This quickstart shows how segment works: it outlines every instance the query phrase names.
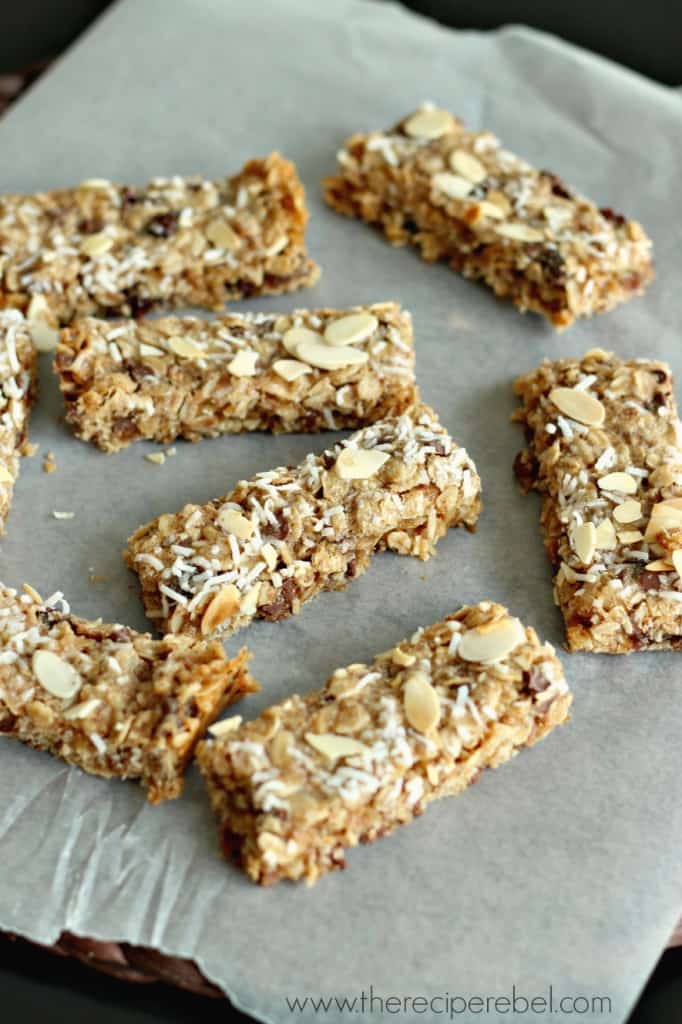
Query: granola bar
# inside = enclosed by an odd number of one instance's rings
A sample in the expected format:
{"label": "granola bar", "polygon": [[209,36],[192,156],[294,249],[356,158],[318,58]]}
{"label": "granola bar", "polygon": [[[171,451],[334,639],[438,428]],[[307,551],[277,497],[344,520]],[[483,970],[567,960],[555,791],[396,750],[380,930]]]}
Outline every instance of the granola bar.
{"label": "granola bar", "polygon": [[384,419],[354,434],[319,455],[310,454],[298,467],[269,470],[239,483],[232,492],[205,505],[188,505],[175,515],[165,514],[137,530],[128,543],[125,561],[139,576],[146,613],[165,631],[205,635],[227,635],[248,624],[256,616],[275,621],[299,612],[303,603],[325,590],[344,589],[350,580],[366,570],[375,551],[385,548],[426,559],[449,527],[463,524],[472,529],[480,512],[480,480],[466,452],[452,441],[431,409],[422,405],[399,417]]}
{"label": "granola bar", "polygon": [[651,243],[640,225],[606,208],[600,208],[565,185],[555,173],[537,170],[503,148],[491,132],[470,132],[449,112],[425,105],[389,130],[353,135],[338,153],[339,174],[324,181],[326,201],[339,212],[380,226],[391,244],[415,243],[426,261],[444,260],[467,278],[481,278],[501,297],[510,298],[520,310],[541,313],[557,328],[565,328],[578,317],[603,312],[641,292],[652,278]]}
{"label": "granola bar", "polygon": [[525,491],[533,487],[543,494],[541,524],[545,546],[555,572],[555,598],[565,618],[568,649],[617,654],[646,649],[682,649],[682,426],[678,418],[670,369],[665,363],[643,359],[625,361],[601,350],[590,351],[581,359],[547,361],[515,382],[515,389],[523,404],[515,418],[526,426],[530,446],[517,457],[515,469]]}
{"label": "granola bar", "polygon": [[30,411],[37,387],[37,355],[27,323],[20,312],[13,310],[0,310],[0,533],[4,533],[4,525],[9,512],[14,487],[19,471],[19,459],[25,441]]}
{"label": "granola bar", "polygon": [[320,272],[305,252],[304,235],[307,218],[303,189],[293,165],[275,152],[266,158],[249,161],[237,175],[213,182],[197,177],[154,178],[143,188],[113,184],[105,179],[89,179],[76,187],[31,195],[11,194],[0,196],[0,305],[27,309],[33,295],[45,299],[53,323],[68,323],[74,316],[99,315],[134,316],[156,307],[197,306],[218,309],[231,299],[291,291],[313,283]]}
{"label": "granola bar", "polygon": [[243,726],[237,718],[215,724],[213,738],[200,743],[196,754],[220,827],[223,852],[235,855],[252,880],[267,885],[285,878],[313,883],[325,872],[345,866],[344,849],[382,837],[422,812],[430,801],[459,792],[477,779],[483,768],[499,766],[526,745],[532,745],[567,719],[571,698],[555,651],[498,604],[486,602],[463,608],[381,655],[370,665],[356,664],[337,670],[320,690],[286,699]]}
{"label": "granola bar", "polygon": [[66,416],[78,437],[94,442],[107,452],[117,451],[133,440],[144,438],[167,443],[180,436],[192,441],[227,433],[256,430],[283,432],[357,428],[382,418],[404,412],[416,399],[411,317],[394,302],[341,310],[298,310],[286,315],[251,314],[227,315],[208,322],[192,317],[170,317],[149,321],[112,323],[86,318],[63,330],[55,364],[66,403]]}
{"label": "granola bar", "polygon": [[45,601],[28,585],[22,595],[0,584],[0,733],[12,736],[38,750],[44,750],[85,771],[101,776],[139,779],[152,804],[181,794],[183,771],[205,729],[229,703],[258,688],[246,669],[247,651],[228,661],[221,644],[198,642],[190,638],[168,636],[158,641],[118,624],[111,625],[72,616],[60,591]]}

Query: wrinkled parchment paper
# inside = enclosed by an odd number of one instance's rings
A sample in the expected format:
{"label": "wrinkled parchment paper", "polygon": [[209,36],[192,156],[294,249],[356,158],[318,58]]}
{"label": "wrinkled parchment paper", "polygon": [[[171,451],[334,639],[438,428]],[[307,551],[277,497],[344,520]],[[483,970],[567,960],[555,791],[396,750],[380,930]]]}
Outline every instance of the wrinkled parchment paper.
{"label": "wrinkled parchment paper", "polygon": [[[221,176],[276,147],[296,161],[309,193],[311,252],[325,270],[315,290],[248,306],[268,310],[398,298],[414,313],[420,386],[457,440],[470,450],[483,478],[486,508],[475,537],[454,530],[428,564],[384,554],[344,593],[323,596],[285,624],[256,624],[230,644],[249,643],[264,691],[238,709],[249,716],[286,694],[320,684],[335,667],[368,658],[468,600],[499,599],[557,645],[563,636],[538,531],[539,502],[519,494],[510,467],[523,438],[507,420],[514,406],[510,380],[546,355],[575,355],[594,345],[670,360],[682,384],[680,338],[682,103],[678,95],[548,37],[516,27],[495,34],[453,33],[386,3],[302,0],[193,0],[192,4],[129,0],[115,7],[0,125],[0,189],[30,191],[99,176],[136,183],[166,172]],[[395,996],[533,996],[608,996],[612,1014],[583,1013],[580,1019],[623,1020],[662,949],[682,906],[681,659],[672,654],[613,658],[561,655],[575,693],[574,722],[461,796],[431,808],[421,820],[384,841],[351,853],[348,872],[327,877],[314,890],[288,885],[261,891],[219,858],[213,819],[194,769],[182,800],[152,809],[135,785],[96,780],[7,740],[0,751],[0,926],[49,943],[63,930],[154,946],[196,960],[238,1005],[267,1022],[382,1018],[369,996]],[[659,276],[645,297],[557,337],[539,318],[520,315],[485,289],[388,246],[368,228],[335,215],[321,203],[319,179],[333,170],[340,142],[353,131],[386,126],[427,97],[455,111],[471,126],[493,129],[509,146],[607,205],[640,218],[654,237]],[[15,586],[27,579],[44,594],[62,588],[78,613],[146,626],[133,579],[119,555],[131,530],[154,515],[224,493],[243,475],[298,459],[325,438],[250,436],[179,445],[162,469],[142,459],[148,444],[108,457],[74,439],[64,427],[48,357],[43,357],[42,395],[30,428],[41,454],[24,462],[7,533],[0,546],[0,579]],[[362,995],[367,1011],[290,1012],[285,997]],[[449,1019],[436,1003],[430,1013],[406,1011],[398,1019]],[[57,473],[43,475],[40,455],[56,453]],[[511,1018],[491,1005],[486,1020]],[[76,512],[72,520],[54,520],[54,510]]]}

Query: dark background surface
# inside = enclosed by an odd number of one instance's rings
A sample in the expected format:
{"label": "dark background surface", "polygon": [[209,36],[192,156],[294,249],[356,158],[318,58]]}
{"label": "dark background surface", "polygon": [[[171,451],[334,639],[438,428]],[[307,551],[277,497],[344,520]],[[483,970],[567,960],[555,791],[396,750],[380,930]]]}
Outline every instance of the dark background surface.
{"label": "dark background surface", "polygon": [[[154,1024],[160,1020],[173,1024],[232,1020],[247,1023],[250,1019],[229,1009],[225,1002],[195,996],[161,985],[131,985],[107,977],[80,964],[25,944],[0,937],[0,1022],[40,1021],[44,1024]],[[649,0],[644,5],[622,0],[544,0],[407,0],[405,5],[453,27],[487,29],[520,22],[549,32],[620,62],[667,85],[682,85],[682,3],[678,0]],[[59,54],[107,5],[101,0],[0,0],[0,74],[15,72]],[[665,952],[628,1024],[682,1024],[682,947]],[[189,4],[192,0],[167,0]]]}

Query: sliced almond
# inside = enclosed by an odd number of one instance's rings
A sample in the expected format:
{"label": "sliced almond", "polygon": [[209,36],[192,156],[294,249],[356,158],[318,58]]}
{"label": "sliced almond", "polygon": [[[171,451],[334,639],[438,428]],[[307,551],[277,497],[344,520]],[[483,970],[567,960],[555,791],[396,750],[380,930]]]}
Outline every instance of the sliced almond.
{"label": "sliced almond", "polygon": [[399,646],[393,650],[391,659],[393,663],[402,667],[408,667],[414,664],[416,660],[416,655],[404,652]]}
{"label": "sliced almond", "polygon": [[500,225],[495,228],[497,234],[510,239],[526,242],[541,242],[544,238],[544,233],[541,231],[528,225],[518,222],[509,222]]}
{"label": "sliced almond", "polygon": [[92,179],[87,179],[81,182],[78,187],[82,189],[90,189],[94,190],[101,189],[108,189],[113,185],[108,179],[98,178],[90,178]]}
{"label": "sliced almond", "polygon": [[619,531],[617,535],[620,543],[627,544],[636,543],[643,539],[643,535],[641,531],[637,530],[632,530],[628,531]]}
{"label": "sliced almond", "polygon": [[202,635],[209,635],[220,625],[235,615],[240,608],[240,594],[234,583],[225,586],[216,594],[207,607],[202,617],[200,627]]}
{"label": "sliced almond", "polygon": [[104,232],[89,235],[82,240],[80,247],[80,251],[85,255],[92,257],[102,255],[110,250],[114,243],[112,237]]}
{"label": "sliced almond", "polygon": [[302,376],[311,372],[311,367],[305,363],[295,359],[282,359],[274,361],[272,369],[279,376],[288,382],[294,381]]}
{"label": "sliced almond", "polygon": [[32,660],[32,669],[41,686],[55,697],[66,700],[76,695],[82,686],[82,680],[75,668],[52,652],[45,650],[39,650],[34,653]]}
{"label": "sliced almond", "polygon": [[432,140],[454,131],[456,127],[456,121],[449,112],[439,108],[422,108],[410,116],[405,122],[403,127],[406,134],[412,137]]}
{"label": "sliced almond", "polygon": [[153,452],[151,453],[145,454],[144,458],[151,463],[158,465],[163,465],[166,460],[166,456],[164,452]]}
{"label": "sliced almond", "polygon": [[584,391],[565,387],[559,387],[552,390],[549,394],[549,398],[564,415],[586,425],[598,427],[603,424],[605,416],[605,409],[602,403],[593,396]]}
{"label": "sliced almond", "polygon": [[457,649],[457,653],[464,661],[490,663],[501,660],[521,644],[525,642],[526,636],[525,631],[521,623],[517,618],[506,617],[494,621],[483,626],[463,632]]}
{"label": "sliced almond", "polygon": [[682,499],[676,498],[662,501],[655,504],[651,511],[651,516],[644,536],[647,541],[654,540],[658,534],[664,531],[682,528]]}
{"label": "sliced almond", "polygon": [[345,480],[366,479],[372,477],[390,457],[388,453],[371,449],[361,449],[345,448],[338,457],[335,466],[335,470],[339,477]]}
{"label": "sliced almond", "polygon": [[269,543],[264,544],[260,552],[264,560],[269,571],[273,571],[277,565],[278,559],[277,551],[273,545]]}
{"label": "sliced almond", "polygon": [[261,586],[258,582],[242,595],[240,606],[240,613],[246,615],[255,615],[258,607],[258,602]]}
{"label": "sliced almond", "polygon": [[625,472],[613,472],[600,477],[597,482],[600,489],[611,491],[615,491],[628,494],[632,494],[636,493],[638,486],[637,482],[634,477]]}
{"label": "sliced almond", "polygon": [[555,231],[566,225],[572,219],[573,215],[572,208],[568,206],[552,205],[548,205],[543,208],[543,214],[547,220],[551,230]]}
{"label": "sliced almond", "polygon": [[11,472],[4,466],[0,464],[0,483],[13,483],[15,478]]}
{"label": "sliced almond", "polygon": [[169,339],[168,346],[172,352],[182,358],[191,359],[201,358],[206,354],[203,348],[190,338],[180,337],[173,337]]}
{"label": "sliced almond", "polygon": [[49,305],[45,297],[40,294],[35,294],[29,304],[26,315],[29,329],[33,343],[36,349],[41,352],[54,351],[59,341],[59,331],[51,322],[53,316]]}
{"label": "sliced almond", "polygon": [[591,563],[594,557],[596,548],[596,530],[593,523],[584,523],[575,527],[571,534],[572,545],[575,552],[581,562],[587,565]]}
{"label": "sliced almond", "polygon": [[677,572],[678,576],[682,577],[682,549],[677,549],[672,552],[671,556],[671,560],[675,570]]}
{"label": "sliced almond", "polygon": [[139,352],[141,356],[159,357],[165,355],[165,352],[161,349],[143,342],[141,342],[139,348]]}
{"label": "sliced almond", "polygon": [[235,715],[214,723],[209,727],[208,731],[215,737],[220,737],[236,731],[239,727],[242,721],[242,716]]}
{"label": "sliced almond", "polygon": [[218,219],[209,223],[205,228],[204,232],[209,241],[212,242],[215,247],[230,250],[236,248],[239,244],[240,238],[224,220]]}
{"label": "sliced almond", "polygon": [[335,370],[355,365],[365,364],[369,358],[368,353],[363,350],[358,350],[349,346],[331,346],[323,342],[309,341],[303,341],[297,345],[297,356],[303,361],[320,369]]}
{"label": "sliced almond", "polygon": [[239,351],[227,365],[228,372],[237,377],[251,377],[257,375],[256,365],[258,357],[258,353],[254,351],[245,349]]}
{"label": "sliced almond", "polygon": [[403,692],[403,700],[406,719],[411,727],[421,733],[426,733],[430,731],[437,725],[440,715],[440,698],[425,673],[418,671],[410,675],[405,684]]}
{"label": "sliced almond", "polygon": [[613,550],[617,545],[617,539],[615,529],[610,519],[605,519],[596,527],[595,536],[596,548],[604,550]]}
{"label": "sliced almond", "polygon": [[433,175],[431,179],[432,186],[438,191],[454,199],[463,199],[467,197],[474,187],[473,183],[465,178],[459,175],[447,172],[440,172]]}
{"label": "sliced almond", "polygon": [[477,184],[484,180],[488,175],[486,168],[476,156],[464,150],[456,149],[449,155],[449,164],[454,171],[473,184]]}
{"label": "sliced almond", "polygon": [[507,215],[499,204],[486,200],[484,200],[478,203],[478,208],[482,215],[493,219],[504,220]]}
{"label": "sliced almond", "polygon": [[350,314],[340,318],[328,324],[324,332],[324,339],[330,345],[334,346],[355,344],[364,341],[378,329],[378,320],[374,315],[364,312],[355,314]]}
{"label": "sliced almond", "polygon": [[298,345],[304,342],[321,344],[325,343],[323,337],[320,333],[305,327],[291,327],[282,335],[282,343],[286,350],[296,357],[298,357]]}
{"label": "sliced almond", "polygon": [[642,514],[640,501],[633,499],[629,499],[615,507],[613,514],[614,518],[618,523],[625,524],[634,522],[640,519]]}
{"label": "sliced almond", "polygon": [[369,753],[369,747],[363,743],[350,737],[337,735],[332,733],[316,734],[309,732],[304,735],[307,742],[327,759],[332,762],[343,757]]}
{"label": "sliced almond", "polygon": [[228,533],[230,533],[242,540],[247,540],[252,536],[254,529],[253,523],[245,516],[235,509],[229,508],[223,508],[216,517],[216,521],[220,527]]}
{"label": "sliced almond", "polygon": [[672,562],[665,559],[657,559],[647,564],[645,567],[647,571],[656,572],[668,572],[672,570],[673,566]]}

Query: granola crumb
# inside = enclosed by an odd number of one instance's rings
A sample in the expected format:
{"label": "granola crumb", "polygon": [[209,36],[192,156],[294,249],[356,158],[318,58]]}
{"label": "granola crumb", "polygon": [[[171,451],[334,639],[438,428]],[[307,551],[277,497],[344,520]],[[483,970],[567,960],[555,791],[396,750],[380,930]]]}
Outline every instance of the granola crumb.
{"label": "granola crumb", "polygon": [[45,456],[42,468],[44,473],[50,474],[56,471],[57,467],[56,460],[53,452],[48,451]]}

